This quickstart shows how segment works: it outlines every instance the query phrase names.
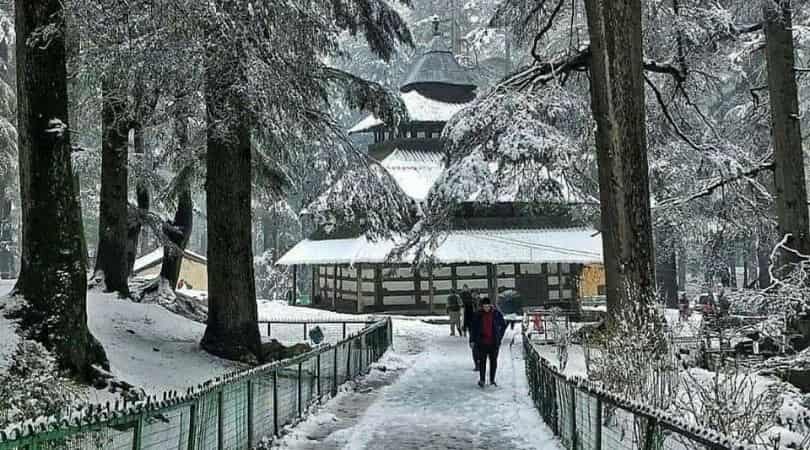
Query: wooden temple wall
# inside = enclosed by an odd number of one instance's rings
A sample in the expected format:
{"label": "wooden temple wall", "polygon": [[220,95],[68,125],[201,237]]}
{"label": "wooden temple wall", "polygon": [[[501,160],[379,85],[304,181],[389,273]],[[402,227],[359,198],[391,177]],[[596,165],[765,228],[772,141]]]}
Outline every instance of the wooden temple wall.
{"label": "wooden temple wall", "polygon": [[[569,303],[581,297],[580,281],[584,266],[577,264],[554,263],[550,264],[473,264],[454,264],[435,267],[432,274],[425,270],[415,273],[409,265],[358,264],[353,267],[346,265],[327,265],[313,266],[313,292],[314,306],[346,312],[403,311],[441,312],[445,310],[447,297],[452,287],[461,290],[464,285],[484,296],[493,298],[500,287],[519,291],[525,306],[539,306]],[[589,273],[602,268],[587,265]],[[431,285],[434,293],[431,298]]]}

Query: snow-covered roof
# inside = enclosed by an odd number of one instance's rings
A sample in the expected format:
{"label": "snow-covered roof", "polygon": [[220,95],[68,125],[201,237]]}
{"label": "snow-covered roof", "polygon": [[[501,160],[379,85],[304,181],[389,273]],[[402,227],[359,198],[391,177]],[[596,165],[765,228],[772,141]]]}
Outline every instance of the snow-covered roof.
{"label": "snow-covered roof", "polygon": [[[435,100],[424,96],[417,91],[411,91],[399,94],[406,107],[411,122],[446,122],[459,111],[470,103],[449,103]],[[353,127],[348,130],[349,134],[357,133],[367,131],[375,127],[383,124],[383,121],[377,118],[373,114],[368,116],[359,122]]]}
{"label": "snow-covered roof", "polygon": [[[164,247],[162,246],[139,258],[134,262],[133,273],[135,273],[155,265],[162,262]],[[199,260],[199,262],[206,263],[207,259],[203,256],[189,250],[185,250],[185,255],[191,259]]]}
{"label": "snow-covered roof", "polygon": [[468,70],[460,66],[454,55],[446,45],[442,36],[436,34],[431,41],[427,50],[412,65],[401,87],[402,92],[410,91],[414,86],[422,84],[437,84],[461,86],[474,90],[476,86]]}
{"label": "snow-covered roof", "polygon": [[441,153],[437,152],[405,150],[397,149],[386,157],[381,164],[393,177],[403,192],[415,200],[420,201],[425,200],[430,189],[442,173],[443,169],[443,157]]}
{"label": "snow-covered roof", "polygon": [[[601,235],[591,228],[571,228],[567,229],[512,229],[490,230],[452,230],[432,254],[438,262],[447,264],[476,262],[499,263],[599,263],[603,262]],[[276,264],[289,265],[383,263],[398,243],[393,240],[371,242],[364,235],[357,238],[324,240],[303,240],[284,255]],[[410,255],[399,262],[408,263],[414,261]]]}

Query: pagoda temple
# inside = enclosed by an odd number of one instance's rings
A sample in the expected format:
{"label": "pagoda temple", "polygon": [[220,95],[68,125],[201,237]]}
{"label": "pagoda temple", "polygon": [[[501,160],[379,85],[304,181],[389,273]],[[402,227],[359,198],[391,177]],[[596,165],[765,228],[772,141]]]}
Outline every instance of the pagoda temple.
{"label": "pagoda temple", "polygon": [[[421,313],[443,312],[451,288],[461,289],[464,285],[494,299],[503,290],[517,290],[525,306],[574,306],[579,298],[603,294],[604,280],[601,237],[591,228],[577,226],[570,213],[570,205],[564,204],[542,209],[515,202],[504,201],[493,204],[481,204],[471,200],[462,205],[448,236],[432,254],[438,265],[431,270],[416,270],[408,258],[393,264],[386,259],[396,245],[393,241],[370,241],[364,236],[327,235],[321,229],[289,250],[276,264],[308,267],[312,272],[311,298],[314,306],[343,312],[394,311]],[[349,130],[349,134],[370,133],[374,138],[367,151],[396,181],[402,191],[416,202],[424,202],[432,186],[445,170],[440,136],[445,125],[453,115],[475,100],[477,88],[468,70],[460,66],[439,30],[439,20],[435,18],[432,42],[413,63],[398,92],[410,115],[408,121],[392,129],[370,114]]]}

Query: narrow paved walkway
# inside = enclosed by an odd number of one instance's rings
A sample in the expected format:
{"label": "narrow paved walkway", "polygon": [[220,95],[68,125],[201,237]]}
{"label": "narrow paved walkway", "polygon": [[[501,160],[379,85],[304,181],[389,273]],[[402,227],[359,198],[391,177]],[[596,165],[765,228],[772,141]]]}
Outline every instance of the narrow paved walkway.
{"label": "narrow paved walkway", "polygon": [[498,387],[479,388],[466,338],[448,336],[448,326],[424,324],[416,321],[396,320],[394,350],[382,363],[388,370],[375,370],[350,391],[341,394],[275,445],[281,449],[344,449],[349,450],[372,449],[487,449],[496,450],[519,449],[559,449],[558,444],[530,402],[525,376],[519,330],[508,330],[499,356]]}

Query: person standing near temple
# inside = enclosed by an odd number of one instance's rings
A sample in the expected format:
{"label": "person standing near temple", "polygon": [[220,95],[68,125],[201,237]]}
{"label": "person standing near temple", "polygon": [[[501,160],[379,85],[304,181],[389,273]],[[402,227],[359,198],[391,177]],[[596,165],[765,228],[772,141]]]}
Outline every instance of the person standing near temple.
{"label": "person standing near temple", "polygon": [[456,329],[461,337],[465,335],[461,320],[461,301],[456,289],[452,289],[447,299],[447,311],[449,316],[450,326],[450,335],[455,336]]}
{"label": "person standing near temple", "polygon": [[481,301],[480,310],[475,315],[471,323],[470,332],[471,339],[475,347],[478,360],[477,366],[479,370],[479,387],[484,387],[487,364],[489,360],[489,381],[491,385],[497,386],[496,381],[497,362],[500,345],[506,330],[506,322],[501,312],[492,306],[489,298],[485,297]]}

